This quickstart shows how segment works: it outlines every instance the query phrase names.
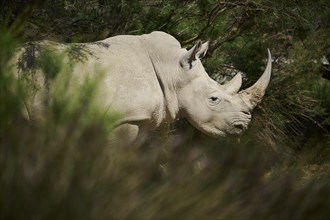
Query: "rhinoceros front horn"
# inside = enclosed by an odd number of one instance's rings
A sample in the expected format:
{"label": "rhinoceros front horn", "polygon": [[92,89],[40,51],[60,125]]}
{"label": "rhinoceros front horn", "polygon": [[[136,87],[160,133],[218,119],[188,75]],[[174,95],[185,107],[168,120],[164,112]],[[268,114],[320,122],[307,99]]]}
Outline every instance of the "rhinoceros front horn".
{"label": "rhinoceros front horn", "polygon": [[263,74],[254,85],[244,90],[243,90],[238,94],[247,106],[249,110],[252,110],[256,105],[260,103],[265,93],[267,87],[269,83],[271,75],[272,61],[270,50],[268,48],[268,59],[267,66]]}

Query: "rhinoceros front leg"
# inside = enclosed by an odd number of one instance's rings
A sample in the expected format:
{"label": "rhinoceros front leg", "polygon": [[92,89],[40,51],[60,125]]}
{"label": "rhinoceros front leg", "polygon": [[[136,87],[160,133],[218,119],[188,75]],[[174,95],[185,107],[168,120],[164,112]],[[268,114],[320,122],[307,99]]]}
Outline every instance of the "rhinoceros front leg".
{"label": "rhinoceros front leg", "polygon": [[126,146],[131,144],[136,140],[140,130],[138,125],[125,123],[120,125],[115,128],[114,133],[115,137],[114,138],[116,144],[118,144]]}

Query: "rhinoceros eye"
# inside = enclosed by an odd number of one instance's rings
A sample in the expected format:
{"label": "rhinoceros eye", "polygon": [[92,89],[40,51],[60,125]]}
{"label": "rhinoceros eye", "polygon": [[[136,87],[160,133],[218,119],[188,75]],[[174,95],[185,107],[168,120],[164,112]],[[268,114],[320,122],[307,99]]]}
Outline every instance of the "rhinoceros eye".
{"label": "rhinoceros eye", "polygon": [[209,99],[212,105],[213,104],[214,105],[219,103],[220,102],[220,98],[216,96],[211,96]]}

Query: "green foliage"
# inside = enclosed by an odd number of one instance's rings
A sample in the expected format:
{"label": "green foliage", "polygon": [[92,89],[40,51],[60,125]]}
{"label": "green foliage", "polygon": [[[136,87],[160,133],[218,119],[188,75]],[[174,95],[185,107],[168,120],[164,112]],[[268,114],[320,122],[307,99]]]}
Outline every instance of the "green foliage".
{"label": "green foliage", "polygon": [[[55,219],[167,219],[172,218],[209,219],[328,219],[330,143],[329,129],[330,119],[330,83],[321,77],[323,69],[319,61],[322,56],[329,54],[329,2],[324,0],[310,1],[281,0],[217,1],[213,0],[181,1],[172,0],[154,1],[143,0],[135,1],[76,0],[44,1],[23,1],[7,1],[1,5],[0,66],[0,98],[1,102],[0,113],[1,128],[0,141],[0,219],[30,218]],[[77,88],[71,89],[70,65],[84,62],[91,53],[78,43],[72,45],[68,52],[71,63],[65,64],[60,53],[42,50],[36,43],[26,43],[28,63],[21,63],[18,67],[30,76],[41,69],[50,83],[63,76],[62,82],[47,97],[47,107],[42,124],[33,124],[23,116],[25,106],[23,100],[32,96],[34,87],[26,86],[26,80],[15,78],[7,64],[18,42],[17,37],[26,40],[50,39],[69,42],[92,41],[119,34],[143,34],[155,30],[164,30],[179,39],[183,46],[191,47],[198,39],[210,40],[210,49],[204,62],[207,71],[215,77],[229,65],[247,73],[247,80],[243,86],[249,86],[259,77],[265,64],[266,48],[270,48],[275,60],[270,84],[262,103],[255,111],[248,131],[242,136],[216,140],[205,137],[182,121],[174,126],[175,132],[159,131],[148,138],[129,147],[120,147],[110,141],[116,115],[103,115],[95,101],[99,82],[102,78],[102,71],[96,78],[87,80]]]}
{"label": "green foliage", "polygon": [[[9,32],[3,30],[0,39],[0,72],[1,76],[0,85],[0,90],[1,88],[0,94],[1,104],[0,109],[1,125],[0,129],[1,133],[1,139],[3,136],[3,132],[6,127],[12,123],[13,116],[19,114],[21,108],[23,104],[19,99],[19,97],[25,97],[24,91],[20,88],[20,84],[14,81],[12,75],[5,74],[8,72],[8,67],[7,63],[13,53],[13,48],[18,44],[17,40],[13,39],[13,35]],[[10,111],[7,110],[10,109]]]}
{"label": "green foliage", "polygon": [[48,80],[53,80],[61,70],[62,65],[61,60],[60,54],[53,54],[55,53],[49,50],[46,50],[41,53],[38,61],[38,65],[39,67],[43,72]]}

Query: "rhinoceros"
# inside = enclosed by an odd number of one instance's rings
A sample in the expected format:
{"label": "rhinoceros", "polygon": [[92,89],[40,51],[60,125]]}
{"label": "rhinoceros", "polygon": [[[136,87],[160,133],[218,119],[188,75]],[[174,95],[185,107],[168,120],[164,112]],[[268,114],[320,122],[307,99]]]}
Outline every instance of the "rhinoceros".
{"label": "rhinoceros", "polygon": [[[120,112],[122,116],[116,125],[116,130],[125,135],[127,139],[134,140],[141,131],[155,128],[166,122],[170,123],[181,117],[186,118],[192,125],[205,134],[216,137],[242,133],[247,128],[250,121],[252,109],[261,102],[271,77],[271,55],[268,49],[268,62],[265,71],[256,83],[247,89],[239,91],[242,83],[242,78],[239,73],[228,83],[221,85],[209,77],[201,62],[208,49],[208,43],[203,43],[199,41],[189,50],[182,48],[178,40],[164,32],[155,31],[151,33],[138,36],[126,35],[111,37],[104,40],[92,43],[63,44],[51,42],[41,43],[64,53],[68,53],[68,48],[86,51],[84,59],[75,63],[71,71],[74,80],[83,82],[83,79],[96,77],[96,69],[102,69],[105,73],[100,83],[99,92],[97,97],[101,107],[106,111],[110,109]],[[41,95],[37,94],[26,102],[27,111],[31,119],[41,109]],[[26,47],[17,55],[18,76],[26,69],[30,61],[23,56],[27,51]],[[41,74],[35,82],[41,87],[49,86],[45,77]],[[67,54],[67,60],[72,66],[73,55]]]}

